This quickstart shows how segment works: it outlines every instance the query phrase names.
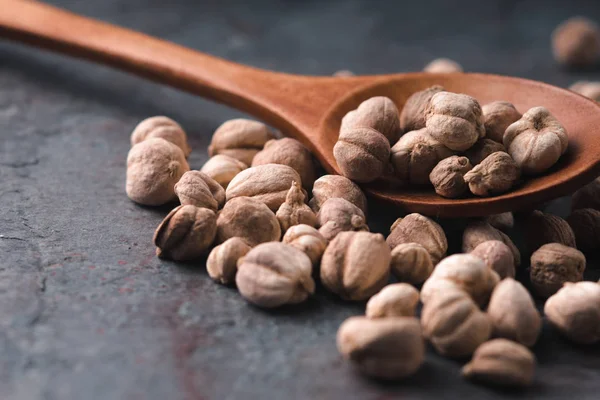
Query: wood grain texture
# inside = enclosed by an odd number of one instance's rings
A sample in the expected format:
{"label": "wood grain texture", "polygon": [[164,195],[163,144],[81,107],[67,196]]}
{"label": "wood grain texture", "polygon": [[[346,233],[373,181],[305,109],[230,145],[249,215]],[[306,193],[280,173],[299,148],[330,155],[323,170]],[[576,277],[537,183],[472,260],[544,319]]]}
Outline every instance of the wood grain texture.
{"label": "wood grain texture", "polygon": [[525,184],[506,194],[489,198],[447,199],[437,196],[433,190],[408,187],[400,189],[383,181],[363,186],[370,195],[397,205],[404,211],[444,217],[480,216],[525,208],[572,192],[600,174],[600,142],[596,139],[600,133],[600,105],[568,91],[538,82],[494,75],[466,74],[402,74],[348,78],[312,77],[276,73],[236,64],[145,35],[83,17],[33,1],[1,0],[0,35],[17,41],[106,64],[206,97],[252,114],[307,144],[329,173],[340,173],[332,154],[342,116],[368,97],[384,95],[391,97],[400,109],[410,94],[438,83],[450,91],[469,94],[484,104],[498,99],[510,101],[522,112],[534,106],[544,105],[566,126],[570,139],[569,150],[551,170],[543,176],[528,180]]}

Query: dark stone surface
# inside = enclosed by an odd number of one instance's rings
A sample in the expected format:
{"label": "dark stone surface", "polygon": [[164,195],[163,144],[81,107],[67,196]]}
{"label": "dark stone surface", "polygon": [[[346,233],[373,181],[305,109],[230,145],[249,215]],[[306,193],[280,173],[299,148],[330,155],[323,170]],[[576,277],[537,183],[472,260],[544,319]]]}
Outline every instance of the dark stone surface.
{"label": "dark stone surface", "polygon": [[[124,192],[125,163],[131,128],[143,117],[164,113],[181,122],[191,135],[191,166],[199,168],[205,160],[211,132],[224,120],[241,115],[230,109],[102,67],[0,41],[0,398],[9,400],[152,399],[188,400],[192,399],[351,398],[433,398],[496,399],[507,394],[467,383],[459,377],[460,362],[443,359],[430,351],[425,366],[414,378],[399,384],[382,384],[362,378],[337,356],[334,333],[346,317],[363,312],[364,305],[343,303],[321,292],[304,306],[266,312],[247,305],[234,290],[210,282],[202,262],[184,266],[157,260],[151,241],[152,232],[168,209],[141,208],[128,200]],[[418,70],[434,57],[447,56],[459,60],[467,70],[522,76],[565,86],[580,78],[600,79],[599,72],[568,73],[559,69],[550,57],[549,36],[556,23],[578,13],[600,20],[598,1],[367,1],[276,1],[112,0],[96,1],[54,0],[56,5],[158,36],[216,55],[264,68],[307,74],[330,74],[345,67],[361,74]],[[534,350],[540,363],[534,387],[514,397],[561,399],[597,399],[600,391],[600,346],[580,347],[568,343],[546,326]],[[384,233],[398,210],[372,207],[371,228]],[[567,211],[568,200],[549,206],[563,216]],[[587,279],[598,278],[597,262],[591,262]],[[451,241],[456,244],[459,224],[452,223]]]}

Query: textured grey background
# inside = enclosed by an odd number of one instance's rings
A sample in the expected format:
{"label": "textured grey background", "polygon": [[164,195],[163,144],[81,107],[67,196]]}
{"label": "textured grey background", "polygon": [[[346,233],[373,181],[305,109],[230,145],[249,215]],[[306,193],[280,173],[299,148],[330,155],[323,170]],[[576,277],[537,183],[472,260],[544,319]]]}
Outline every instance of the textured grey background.
{"label": "textured grey background", "polygon": [[[399,384],[383,384],[364,379],[340,359],[335,348],[335,331],[345,317],[363,312],[363,305],[343,303],[321,292],[306,305],[268,312],[248,306],[233,289],[211,283],[201,264],[183,266],[157,260],[151,241],[153,230],[167,211],[135,206],[124,194],[125,161],[130,131],[141,118],[158,114],[171,115],[188,130],[194,150],[190,164],[198,169],[206,159],[206,148],[213,130],[224,120],[241,115],[233,110],[119,72],[0,41],[0,398],[61,400],[102,399],[235,399],[324,398],[413,399],[438,398],[497,399],[507,394],[467,383],[459,377],[460,363],[429,354],[425,366],[414,378]],[[579,78],[600,79],[599,72],[567,73],[553,64],[548,39],[555,25],[569,16],[583,14],[600,20],[598,1],[356,1],[278,1],[110,0],[96,1],[54,0],[56,4],[77,12],[129,27],[213,54],[259,67],[304,74],[330,74],[345,67],[361,74],[418,70],[436,56],[456,58],[467,70],[521,76],[565,86]],[[540,364],[534,386],[516,398],[597,399],[600,388],[600,346],[583,348],[567,343],[546,327],[535,351]],[[398,214],[398,210],[372,207],[371,228],[382,233]],[[569,201],[560,201],[549,206],[560,214],[566,213]],[[461,223],[451,223],[450,241],[456,243]],[[598,270],[589,270],[588,279],[598,278]]]}

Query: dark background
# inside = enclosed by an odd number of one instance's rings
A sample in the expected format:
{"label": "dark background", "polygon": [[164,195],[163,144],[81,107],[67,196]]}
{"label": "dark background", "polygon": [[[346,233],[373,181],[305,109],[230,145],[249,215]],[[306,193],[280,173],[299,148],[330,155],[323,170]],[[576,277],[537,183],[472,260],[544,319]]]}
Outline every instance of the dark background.
{"label": "dark background", "polygon": [[[241,115],[236,111],[120,72],[0,41],[0,399],[103,399],[222,399],[325,398],[340,399],[435,398],[492,399],[507,395],[460,379],[459,363],[430,354],[422,370],[413,378],[398,384],[382,384],[364,379],[339,357],[335,347],[335,331],[346,317],[364,312],[362,304],[347,304],[321,293],[303,306],[263,312],[246,304],[236,291],[211,282],[202,264],[182,266],[156,259],[151,241],[152,232],[167,211],[138,207],[124,193],[125,165],[131,129],[143,118],[164,113],[180,122],[187,129],[194,151],[190,159],[193,169],[202,166],[212,131],[224,120]],[[304,74],[331,74],[340,68],[366,74],[419,70],[437,56],[459,60],[466,70],[521,76],[566,87],[579,78],[600,79],[600,72],[564,72],[552,60],[549,35],[557,24],[572,15],[585,15],[600,21],[599,1],[298,1],[255,1],[131,0],[57,1],[53,3],[76,12],[155,35],[227,59],[269,69]],[[597,399],[600,391],[600,348],[572,346],[547,327],[534,350],[540,364],[534,386],[514,398]],[[400,211],[372,206],[371,228],[383,233]],[[568,199],[549,206],[560,215],[567,213]],[[457,243],[457,231],[450,232],[450,241]],[[587,278],[598,278],[598,270],[589,272]]]}

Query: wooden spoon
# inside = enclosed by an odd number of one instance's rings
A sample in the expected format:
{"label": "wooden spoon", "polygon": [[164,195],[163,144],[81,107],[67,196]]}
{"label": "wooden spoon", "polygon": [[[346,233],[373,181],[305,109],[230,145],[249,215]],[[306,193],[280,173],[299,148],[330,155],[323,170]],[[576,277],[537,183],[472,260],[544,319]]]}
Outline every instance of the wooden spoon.
{"label": "wooden spoon", "polygon": [[570,138],[569,150],[552,170],[543,176],[528,180],[514,191],[503,195],[489,198],[446,199],[438,196],[430,189],[406,187],[396,190],[380,182],[363,187],[370,195],[396,204],[405,212],[417,212],[433,216],[454,217],[480,216],[525,208],[573,192],[600,174],[600,107],[594,102],[572,92],[542,83],[523,79],[481,74],[437,74],[419,73],[335,78],[300,76],[271,72],[237,64],[138,33],[86,18],[33,1],[0,0],[0,36],[51,50],[113,66],[226,104],[254,115],[300,141],[310,148],[328,172],[339,173],[332,151],[338,136],[341,118],[365,99],[377,95],[389,96],[400,109],[413,92],[438,84],[450,91],[470,94],[483,104],[496,100],[510,101],[522,112],[534,106],[544,105],[567,127]]}

